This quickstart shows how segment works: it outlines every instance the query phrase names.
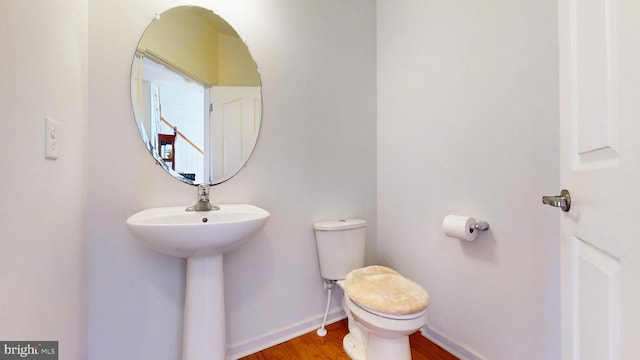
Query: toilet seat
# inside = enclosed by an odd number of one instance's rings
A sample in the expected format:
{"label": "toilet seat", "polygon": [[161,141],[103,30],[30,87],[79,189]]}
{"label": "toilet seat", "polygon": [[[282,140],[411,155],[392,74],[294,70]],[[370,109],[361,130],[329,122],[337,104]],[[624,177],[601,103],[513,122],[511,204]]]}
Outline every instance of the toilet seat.
{"label": "toilet seat", "polygon": [[394,270],[383,266],[374,265],[351,271],[346,277],[344,283],[345,293],[350,300],[365,311],[375,315],[392,319],[413,319],[420,316],[425,310],[429,303],[429,295],[420,285],[404,277]]}
{"label": "toilet seat", "polygon": [[[425,324],[427,315],[425,310],[413,315],[418,317],[415,317],[402,319],[390,318],[395,315],[384,314],[381,316],[368,311],[364,309],[345,295],[344,301],[351,314],[359,325],[365,327],[369,332],[382,333],[392,332],[398,334],[403,334],[407,335],[414,332]],[[410,317],[410,315],[403,315],[406,317]]]}
{"label": "toilet seat", "polygon": [[400,315],[389,314],[371,309],[357,302],[352,299],[348,299],[354,304],[363,310],[372,314],[373,315],[381,317],[392,320],[411,320],[420,317],[424,315],[427,309],[415,313]]}
{"label": "toilet seat", "polygon": [[[417,318],[423,316],[426,312],[426,308],[421,311],[414,313],[402,315],[398,315],[390,314],[382,312],[369,308],[364,305],[360,304],[347,296],[349,301],[363,310],[377,316],[393,320],[409,320]],[[344,280],[339,280],[335,283],[344,291],[345,286],[344,285]]]}

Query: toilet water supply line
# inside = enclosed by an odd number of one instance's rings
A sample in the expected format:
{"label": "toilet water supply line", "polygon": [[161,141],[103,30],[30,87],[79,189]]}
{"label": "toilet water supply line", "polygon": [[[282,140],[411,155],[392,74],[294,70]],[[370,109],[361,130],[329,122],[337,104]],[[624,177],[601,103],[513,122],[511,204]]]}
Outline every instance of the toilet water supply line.
{"label": "toilet water supply line", "polygon": [[323,337],[327,334],[327,330],[325,328],[326,323],[329,310],[331,301],[331,297],[332,287],[334,286],[335,282],[336,281],[329,280],[325,280],[324,285],[325,289],[326,289],[328,294],[327,297],[327,301],[326,308],[321,328],[320,327],[317,331],[317,335]]}

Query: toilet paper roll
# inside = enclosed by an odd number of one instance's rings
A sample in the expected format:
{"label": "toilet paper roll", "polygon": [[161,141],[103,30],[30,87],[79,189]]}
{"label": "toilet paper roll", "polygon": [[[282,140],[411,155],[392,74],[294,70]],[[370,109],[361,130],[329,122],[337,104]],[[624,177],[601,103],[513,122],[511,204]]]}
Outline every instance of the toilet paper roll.
{"label": "toilet paper roll", "polygon": [[473,217],[456,215],[449,215],[444,218],[443,223],[443,229],[446,236],[456,238],[462,240],[468,241],[472,241],[476,238],[478,230],[477,230],[472,227],[476,224],[476,220]]}

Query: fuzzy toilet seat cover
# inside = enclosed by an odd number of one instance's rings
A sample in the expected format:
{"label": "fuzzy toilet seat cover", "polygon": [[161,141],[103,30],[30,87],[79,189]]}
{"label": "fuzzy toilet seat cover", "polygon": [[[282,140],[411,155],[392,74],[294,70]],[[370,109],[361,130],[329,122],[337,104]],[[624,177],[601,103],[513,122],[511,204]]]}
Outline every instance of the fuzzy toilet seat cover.
{"label": "fuzzy toilet seat cover", "polygon": [[373,265],[351,271],[345,278],[344,286],[345,292],[350,299],[356,303],[369,309],[383,313],[394,315],[405,315],[417,313],[425,309],[429,303],[429,295],[420,285],[415,282],[404,277],[394,270],[387,267],[377,265]]}

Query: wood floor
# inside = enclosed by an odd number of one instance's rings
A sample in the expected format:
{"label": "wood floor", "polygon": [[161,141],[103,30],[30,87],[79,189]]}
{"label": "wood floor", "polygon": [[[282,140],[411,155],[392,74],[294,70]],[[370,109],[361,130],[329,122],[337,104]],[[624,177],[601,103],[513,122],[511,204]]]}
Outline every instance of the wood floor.
{"label": "wood floor", "polygon": [[[342,339],[348,332],[347,321],[346,319],[327,326],[328,334],[324,337],[319,337],[314,331],[293,339],[287,342],[280,344],[243,358],[238,360],[348,360],[350,359],[343,350]],[[426,339],[418,331],[410,336],[411,351],[413,360],[456,360],[458,359],[435,344]]]}

